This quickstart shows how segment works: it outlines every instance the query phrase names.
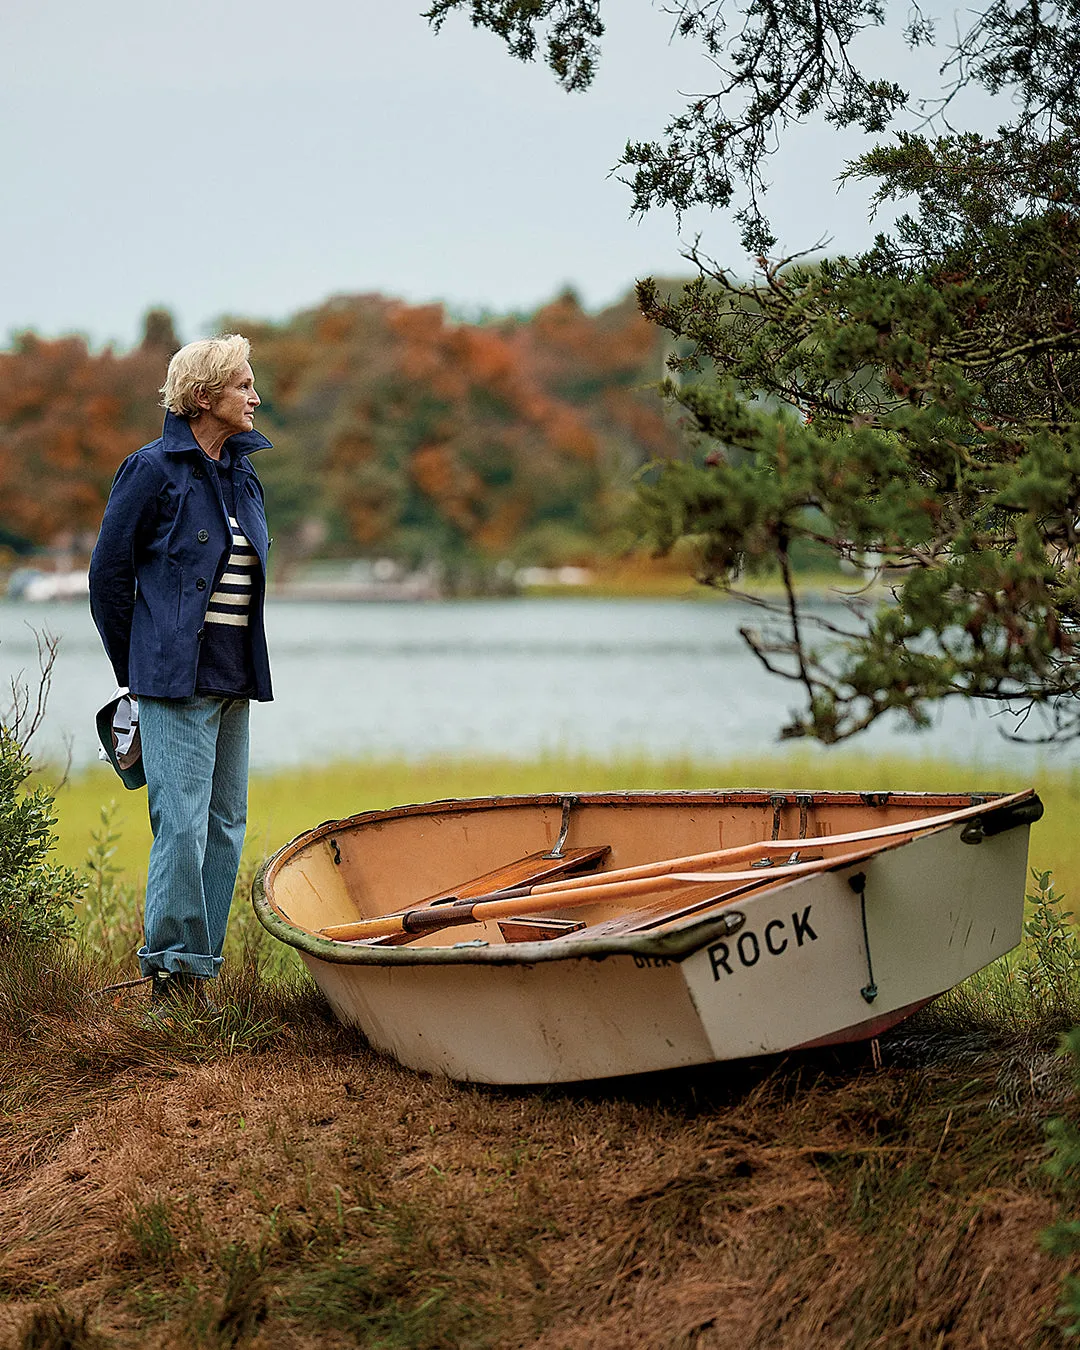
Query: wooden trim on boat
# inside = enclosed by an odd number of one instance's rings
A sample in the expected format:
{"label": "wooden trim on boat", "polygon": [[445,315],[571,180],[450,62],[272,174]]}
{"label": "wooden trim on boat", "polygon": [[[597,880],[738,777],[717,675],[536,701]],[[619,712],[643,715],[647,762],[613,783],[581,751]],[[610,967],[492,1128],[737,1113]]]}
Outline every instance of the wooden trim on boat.
{"label": "wooden trim on boat", "polygon": [[746,915],[736,909],[709,915],[661,934],[645,933],[636,936],[580,938],[572,945],[548,940],[491,945],[484,941],[471,941],[436,947],[384,947],[334,941],[290,922],[275,908],[265,893],[265,878],[273,858],[260,868],[252,884],[252,901],[258,918],[273,936],[307,955],[332,963],[381,966],[483,964],[518,965],[570,959],[603,959],[610,956],[638,956],[677,963],[711,943],[736,934],[746,923]]}

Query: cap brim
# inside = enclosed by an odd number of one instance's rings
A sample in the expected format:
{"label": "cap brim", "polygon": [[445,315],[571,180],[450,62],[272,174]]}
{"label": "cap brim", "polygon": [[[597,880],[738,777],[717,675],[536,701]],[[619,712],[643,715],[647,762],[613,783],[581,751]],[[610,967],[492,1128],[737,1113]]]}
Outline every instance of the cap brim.
{"label": "cap brim", "polygon": [[99,710],[96,716],[96,724],[99,741],[110,762],[127,789],[134,790],[146,786],[146,778],[141,758],[127,768],[121,767],[117,759],[113,742],[112,727],[113,718],[120,699],[116,697]]}

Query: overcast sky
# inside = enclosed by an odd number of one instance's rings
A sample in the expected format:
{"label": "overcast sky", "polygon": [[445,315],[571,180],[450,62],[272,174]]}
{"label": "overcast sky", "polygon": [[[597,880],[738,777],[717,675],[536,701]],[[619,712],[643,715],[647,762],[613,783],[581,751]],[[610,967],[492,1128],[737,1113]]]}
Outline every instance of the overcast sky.
{"label": "overcast sky", "polygon": [[[337,293],[378,291],[415,301],[444,300],[456,313],[529,309],[571,284],[591,307],[611,302],[642,275],[686,272],[679,251],[699,230],[709,251],[727,265],[746,271],[735,229],[720,217],[693,216],[679,229],[669,211],[629,219],[629,189],[609,175],[627,139],[650,139],[680,105],[679,92],[710,88],[712,77],[692,47],[669,40],[671,21],[649,0],[615,0],[604,13],[609,25],[599,78],[585,95],[563,94],[543,65],[522,66],[494,39],[455,15],[437,38],[420,16],[421,0],[6,0],[0,24],[0,343],[27,326],[49,336],[72,330],[130,345],[149,305],[169,306],[185,341],[209,329],[221,313],[279,319]],[[872,238],[863,192],[836,193],[836,176],[855,143],[819,127],[798,132],[774,167],[773,219],[786,251],[829,237],[835,250],[857,248]],[[886,75],[904,63],[886,44]]]}

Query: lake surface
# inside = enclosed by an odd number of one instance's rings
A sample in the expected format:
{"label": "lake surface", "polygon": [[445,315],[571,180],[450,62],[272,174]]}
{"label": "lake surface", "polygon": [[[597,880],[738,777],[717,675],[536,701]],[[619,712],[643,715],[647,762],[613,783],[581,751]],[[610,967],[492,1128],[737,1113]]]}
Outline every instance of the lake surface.
{"label": "lake surface", "polygon": [[[271,602],[266,610],[276,702],[252,707],[252,764],[258,770],[326,760],[389,757],[416,760],[441,756],[532,758],[546,752],[712,758],[782,751],[775,738],[789,706],[798,706],[798,688],[763,671],[737,634],[750,612],[734,604],[666,601],[539,599],[421,603],[351,603]],[[0,679],[4,688],[21,673],[32,682],[38,665],[32,627],[57,635],[61,641],[45,723],[34,744],[38,754],[63,758],[69,740],[74,768],[97,760],[93,713],[113,692],[114,680],[84,602],[33,604],[0,600]],[[941,708],[933,731],[916,734],[900,726],[878,726],[849,745],[852,750],[947,758],[975,765],[1067,764],[1073,752],[1020,747],[1003,740],[987,711],[957,703]]]}

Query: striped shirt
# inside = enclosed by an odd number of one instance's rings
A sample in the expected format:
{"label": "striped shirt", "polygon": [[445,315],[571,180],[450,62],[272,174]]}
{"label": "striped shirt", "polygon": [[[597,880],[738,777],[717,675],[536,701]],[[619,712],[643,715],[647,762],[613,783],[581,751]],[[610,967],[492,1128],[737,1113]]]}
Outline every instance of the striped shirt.
{"label": "striped shirt", "polygon": [[255,681],[252,654],[252,630],[262,602],[262,574],[257,555],[237,522],[232,455],[224,453],[220,461],[206,460],[207,469],[216,475],[231,528],[231,543],[226,568],[211,595],[205,615],[196,680],[196,693],[225,697],[250,697]]}
{"label": "striped shirt", "polygon": [[240,528],[234,516],[230,515],[229,520],[232,533],[232,546],[225,570],[217,587],[211,595],[205,617],[206,622],[241,627],[248,627],[253,583],[258,557],[250,542]]}

